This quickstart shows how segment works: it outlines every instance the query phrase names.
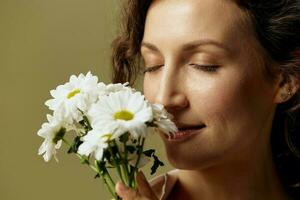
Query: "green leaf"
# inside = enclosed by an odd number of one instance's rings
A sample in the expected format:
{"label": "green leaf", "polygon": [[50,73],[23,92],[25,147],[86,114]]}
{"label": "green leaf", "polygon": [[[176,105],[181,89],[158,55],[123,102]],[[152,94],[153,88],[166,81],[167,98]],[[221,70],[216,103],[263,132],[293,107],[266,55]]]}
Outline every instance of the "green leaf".
{"label": "green leaf", "polygon": [[72,144],[67,153],[70,153],[68,154],[73,153],[77,153],[79,147],[83,142],[82,143],[81,138],[80,136],[76,136],[74,139],[73,143]]}
{"label": "green leaf", "polygon": [[138,155],[142,154],[143,152],[143,146],[137,145],[136,147],[136,151]]}
{"label": "green leaf", "polygon": [[130,145],[126,145],[126,150],[131,153],[134,153],[136,150],[135,146]]}
{"label": "green leaf", "polygon": [[82,126],[85,126],[85,122],[86,121],[82,120],[80,122],[79,120],[79,124]]}
{"label": "green leaf", "polygon": [[155,152],[155,150],[154,149],[150,149],[145,151],[142,153],[148,157],[152,157],[152,156]]}
{"label": "green leaf", "polygon": [[121,161],[121,159],[118,155],[118,147],[114,145],[111,146],[111,152],[112,150],[111,155],[112,153],[111,158],[112,159],[113,159],[117,166],[118,165],[119,165]]}
{"label": "green leaf", "polygon": [[91,130],[92,130],[92,128],[86,115],[83,115],[83,119],[85,122],[85,127],[87,131],[87,132]]}
{"label": "green leaf", "polygon": [[111,154],[108,149],[105,149],[103,153],[103,160],[107,160],[108,163],[112,166],[114,166],[113,162],[113,158]]}
{"label": "green leaf", "polygon": [[149,127],[157,127],[157,126],[154,122],[154,121],[150,122],[146,122],[145,124]]}
{"label": "green leaf", "polygon": [[164,166],[164,164],[161,160],[160,162],[159,158],[155,155],[153,153],[152,157],[154,158],[154,162],[151,168],[151,174],[152,176],[155,172],[156,173],[157,170],[159,166]]}
{"label": "green leaf", "polygon": [[121,135],[120,140],[119,138],[120,142],[126,143],[129,139],[129,132],[124,133],[126,134]]}
{"label": "green leaf", "polygon": [[77,108],[83,116],[83,118],[80,122],[79,120],[79,123],[85,130],[87,132],[91,130],[92,130],[92,128],[89,121],[87,116],[85,115],[83,111]]}
{"label": "green leaf", "polygon": [[95,163],[100,173],[100,175],[102,175],[106,173],[107,171],[105,164],[106,166],[106,162],[104,161],[99,161],[95,160]]}
{"label": "green leaf", "polygon": [[57,144],[58,141],[62,140],[66,132],[66,128],[63,127],[62,126],[56,134],[52,141],[53,141],[53,143]]}
{"label": "green leaf", "polygon": [[118,152],[118,147],[114,145],[113,146],[112,144],[111,149],[114,157]]}
{"label": "green leaf", "polygon": [[137,143],[138,140],[136,139],[132,139],[132,143],[135,143],[133,144]]}
{"label": "green leaf", "polygon": [[81,164],[89,164],[89,157],[85,156],[82,156],[80,159]]}
{"label": "green leaf", "polygon": [[100,174],[98,172],[94,177],[95,179],[100,178]]}

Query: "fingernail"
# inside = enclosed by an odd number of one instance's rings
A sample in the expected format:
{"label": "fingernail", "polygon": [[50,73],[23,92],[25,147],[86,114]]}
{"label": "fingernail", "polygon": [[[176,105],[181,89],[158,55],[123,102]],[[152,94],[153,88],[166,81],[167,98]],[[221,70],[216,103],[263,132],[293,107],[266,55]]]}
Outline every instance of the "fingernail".
{"label": "fingernail", "polygon": [[122,192],[126,191],[127,189],[127,188],[124,184],[123,182],[118,182],[118,185],[117,186],[119,191]]}

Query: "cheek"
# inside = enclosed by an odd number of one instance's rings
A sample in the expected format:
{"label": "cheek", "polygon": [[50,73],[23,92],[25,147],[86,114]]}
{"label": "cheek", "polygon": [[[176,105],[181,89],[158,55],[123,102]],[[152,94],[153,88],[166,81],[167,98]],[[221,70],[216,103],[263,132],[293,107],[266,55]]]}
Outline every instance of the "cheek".
{"label": "cheek", "polygon": [[200,84],[204,86],[202,87],[198,85],[198,89],[191,92],[193,96],[194,107],[197,111],[197,115],[201,116],[209,125],[216,126],[229,134],[238,134],[242,132],[248,132],[252,129],[253,131],[259,129],[265,119],[271,104],[271,94],[265,81],[259,81],[259,79],[255,79],[246,75],[249,73],[230,73],[230,74],[219,77],[209,82]]}
{"label": "cheek", "polygon": [[206,160],[210,162],[214,162],[214,160],[222,159],[224,155],[235,155],[236,152],[240,152],[244,149],[251,148],[252,144],[258,145],[258,140],[263,141],[260,134],[260,130],[264,123],[267,111],[266,108],[267,102],[261,90],[264,86],[260,83],[256,83],[252,78],[239,74],[239,76],[227,76],[223,79],[219,77],[214,80],[209,82],[198,84],[197,88],[199,88],[189,92],[192,109],[197,117],[207,125],[207,130],[201,139],[195,141],[194,145],[190,146],[190,150],[197,153],[201,158],[202,163]]}
{"label": "cheek", "polygon": [[208,118],[221,114],[223,115],[234,108],[236,103],[240,101],[245,97],[242,93],[245,87],[245,84],[242,78],[237,78],[233,76],[222,75],[220,76],[208,79],[198,80],[195,86],[195,81],[191,81],[189,85],[191,89],[189,93],[191,98],[189,98],[193,108],[199,111],[199,115],[203,117]]}
{"label": "cheek", "polygon": [[151,79],[147,76],[145,74],[143,81],[143,90],[145,98],[151,103],[155,103],[155,99],[157,97],[155,96],[158,90],[159,89],[157,84],[158,82],[157,80],[153,80],[153,78]]}

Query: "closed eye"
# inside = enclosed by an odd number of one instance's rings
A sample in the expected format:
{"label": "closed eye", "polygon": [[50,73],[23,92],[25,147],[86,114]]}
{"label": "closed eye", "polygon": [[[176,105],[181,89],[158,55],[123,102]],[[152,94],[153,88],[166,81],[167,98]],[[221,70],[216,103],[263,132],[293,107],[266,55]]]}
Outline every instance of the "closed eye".
{"label": "closed eye", "polygon": [[153,72],[157,70],[163,66],[164,65],[154,65],[156,66],[146,67],[145,68],[143,71],[143,75],[144,74],[147,72]]}
{"label": "closed eye", "polygon": [[196,64],[193,63],[189,65],[192,66],[197,69],[200,70],[207,72],[208,72],[212,73],[217,71],[219,67],[218,65],[204,65]]}

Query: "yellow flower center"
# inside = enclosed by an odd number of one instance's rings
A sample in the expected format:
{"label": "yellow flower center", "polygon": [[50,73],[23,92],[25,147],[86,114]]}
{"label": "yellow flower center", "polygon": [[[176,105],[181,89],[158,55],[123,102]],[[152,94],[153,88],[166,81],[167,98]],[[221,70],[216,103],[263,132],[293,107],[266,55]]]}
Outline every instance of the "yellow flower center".
{"label": "yellow flower center", "polygon": [[115,113],[114,115],[114,119],[116,120],[118,119],[128,121],[133,119],[134,116],[135,115],[130,112],[126,110],[122,110],[120,111]]}
{"label": "yellow flower center", "polygon": [[112,136],[112,134],[111,133],[107,133],[107,134],[102,135],[102,138],[106,139],[106,141],[110,141],[110,140]]}
{"label": "yellow flower center", "polygon": [[69,99],[73,97],[79,93],[80,93],[80,89],[76,89],[74,90],[67,95],[67,99]]}

